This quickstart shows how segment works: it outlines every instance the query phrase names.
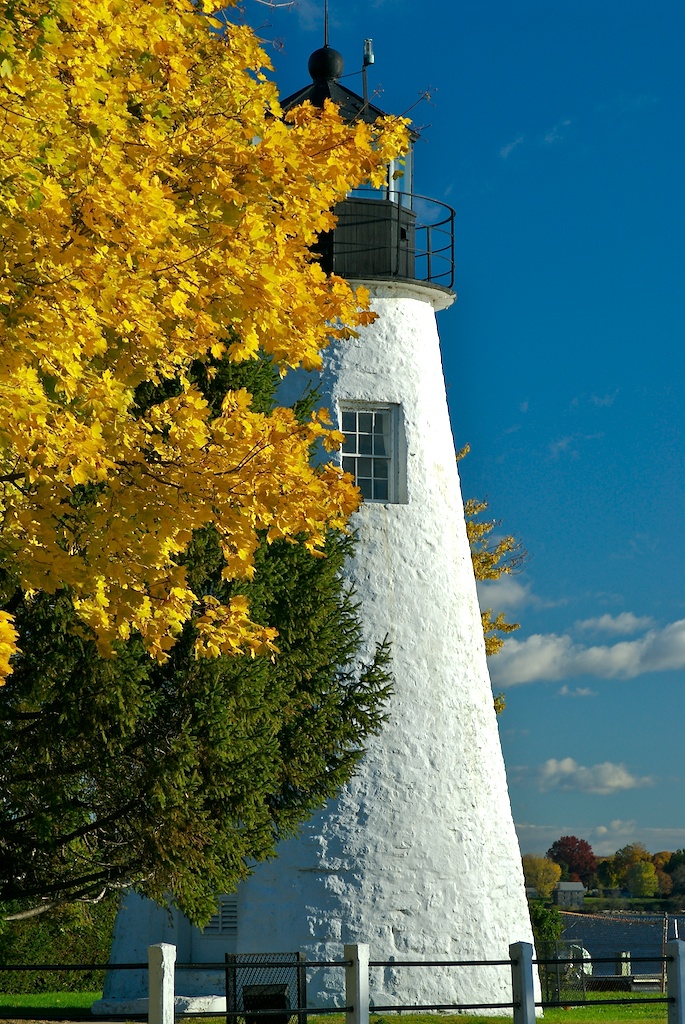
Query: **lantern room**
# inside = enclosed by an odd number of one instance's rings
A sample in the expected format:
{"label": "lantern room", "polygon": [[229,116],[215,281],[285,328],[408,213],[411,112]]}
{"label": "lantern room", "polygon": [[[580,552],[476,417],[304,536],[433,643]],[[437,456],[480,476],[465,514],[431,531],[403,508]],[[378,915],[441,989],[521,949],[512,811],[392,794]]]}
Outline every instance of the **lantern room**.
{"label": "lantern room", "polygon": [[[335,273],[349,280],[363,281],[391,279],[423,282],[451,290],[454,282],[454,212],[449,206],[415,193],[413,185],[414,145],[418,139],[416,132],[410,132],[409,150],[404,158],[391,162],[383,188],[360,187],[334,208],[337,220],[335,229],[320,236],[316,251],[326,272]],[[307,101],[320,108],[328,98],[337,105],[343,117],[350,122],[360,120],[370,123],[385,115],[381,109],[340,83],[344,68],[342,54],[326,44],[312,53],[307,66],[313,83],[284,99],[282,107],[289,110]],[[366,66],[369,61],[370,43],[367,39],[363,73],[366,94]]]}

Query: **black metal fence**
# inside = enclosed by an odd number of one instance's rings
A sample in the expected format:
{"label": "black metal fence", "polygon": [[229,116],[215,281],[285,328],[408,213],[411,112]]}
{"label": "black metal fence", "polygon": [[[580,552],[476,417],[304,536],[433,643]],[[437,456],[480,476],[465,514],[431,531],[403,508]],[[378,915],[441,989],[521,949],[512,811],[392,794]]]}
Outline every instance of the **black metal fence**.
{"label": "black metal fence", "polygon": [[[553,956],[534,958],[533,948],[524,942],[512,945],[510,960],[368,960],[368,947],[346,946],[345,953],[350,959],[330,961],[308,961],[300,954],[226,954],[224,963],[176,964],[176,971],[201,970],[224,971],[227,1024],[306,1024],[309,1015],[347,1013],[350,1024],[368,1019],[368,1013],[501,1011],[511,1009],[515,1022],[534,1020],[535,1008],[582,1005],[590,1001],[603,1004],[642,1003],[667,1005],[669,1022],[685,1023],[685,942],[672,942],[663,957],[633,958],[631,965],[659,965],[653,975],[655,992],[629,990],[624,979],[646,977],[642,972],[605,974],[596,970],[610,963],[617,967],[616,957],[599,958],[557,949]],[[509,966],[512,976],[512,1000],[491,1003],[475,1002],[416,1004],[376,1004],[368,983],[374,968],[389,968],[393,971],[498,967]],[[346,970],[345,1005],[332,1007],[307,1007],[306,972],[323,968],[337,968]],[[113,971],[148,970],[148,963],[121,964],[68,964],[0,965],[0,991],[3,972],[54,972],[102,970]],[[94,1020],[90,1012],[9,1008],[0,1011],[1,1019]],[[534,967],[540,979],[541,999],[534,996]],[[180,1016],[217,1016],[216,1009],[200,1013],[184,1012]],[[150,1008],[154,1001],[152,970],[150,974]],[[120,1015],[122,1020],[145,1019],[128,1013]],[[149,1020],[164,1020],[163,1016],[150,1012]],[[114,1020],[119,1015],[106,1011],[107,1020]],[[171,995],[171,1021],[175,1004]],[[360,949],[366,950],[365,958],[358,955]],[[600,984],[594,985],[592,979],[602,979]]]}
{"label": "black metal fence", "polygon": [[578,942],[562,941],[546,944],[537,963],[539,976],[544,998],[549,1002],[563,1002],[564,998],[587,999],[599,992],[650,993],[664,993],[666,989],[666,965],[665,948],[646,955],[634,955],[629,951],[615,951],[610,947],[591,953]]}
{"label": "black metal fence", "polygon": [[[305,1024],[309,1015],[354,1013],[355,1007],[347,992],[349,1005],[333,1007],[306,1006],[306,971],[335,967],[342,969],[354,967],[354,961],[306,961],[298,954],[226,956],[226,1024]],[[675,1003],[675,996],[666,992],[666,965],[673,962],[673,956],[658,957],[659,973],[655,980],[664,979],[663,987],[659,986],[653,994],[639,993],[627,997],[621,993],[629,989],[621,984],[623,975],[615,975],[616,987],[606,985],[609,975],[596,975],[606,984],[595,987],[590,980],[598,967],[616,963],[615,958],[588,958],[570,954],[561,943],[554,956],[547,958],[532,958],[531,965],[536,968],[540,979],[541,999],[534,999],[529,1009],[576,1006],[590,1003],[663,1005],[665,1009]],[[524,1020],[521,996],[514,979],[511,1000],[498,1002],[376,1003],[371,989],[369,1010],[371,1014],[412,1012],[417,1013],[455,1013],[511,1010],[515,1020]],[[513,957],[505,960],[368,960],[368,969],[443,969],[510,967],[513,976],[522,965]],[[632,958],[635,965],[654,964],[654,958]],[[682,1006],[677,1020],[685,1022],[685,1013]],[[203,969],[217,965],[202,964]]]}
{"label": "black metal fence", "polygon": [[225,967],[226,1019],[229,1024],[239,1018],[247,1024],[260,1024],[260,1018],[264,1010],[268,1012],[270,1024],[288,1024],[296,1019],[300,1024],[306,1024],[306,963],[303,953],[265,954],[225,954]]}

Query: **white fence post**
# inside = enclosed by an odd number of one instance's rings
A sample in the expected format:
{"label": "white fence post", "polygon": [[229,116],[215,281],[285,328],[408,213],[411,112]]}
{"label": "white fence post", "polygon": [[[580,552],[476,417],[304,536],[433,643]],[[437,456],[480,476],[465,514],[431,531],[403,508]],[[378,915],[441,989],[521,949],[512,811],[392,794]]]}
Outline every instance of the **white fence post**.
{"label": "white fence post", "polygon": [[346,1024],[369,1024],[369,944],[344,944],[344,960],[349,962],[345,969],[346,987],[346,994],[345,999],[348,1009],[346,1013]]}
{"label": "white fence post", "polygon": [[533,955],[533,945],[525,942],[518,942],[509,945],[509,952],[512,963],[511,967],[512,977],[512,999],[514,1003],[513,1018],[513,1024],[535,1024],[535,1003],[533,969],[532,965]]}
{"label": "white fence post", "polygon": [[673,940],[665,943],[665,955],[673,959],[666,962],[667,988],[667,996],[675,1001],[668,1004],[668,1024],[685,1024],[685,940]]}
{"label": "white fence post", "polygon": [[167,942],[148,946],[148,1024],[174,1024],[175,998],[174,976],[176,956],[176,946]]}

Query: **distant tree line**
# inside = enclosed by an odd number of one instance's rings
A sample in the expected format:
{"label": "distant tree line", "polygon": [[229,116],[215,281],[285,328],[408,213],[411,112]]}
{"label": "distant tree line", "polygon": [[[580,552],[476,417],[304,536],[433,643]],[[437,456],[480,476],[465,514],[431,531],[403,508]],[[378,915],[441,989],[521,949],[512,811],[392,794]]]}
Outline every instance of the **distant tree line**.
{"label": "distant tree line", "polygon": [[526,854],[522,859],[526,884],[536,889],[540,898],[548,899],[559,881],[580,881],[589,889],[601,889],[606,894],[627,894],[639,898],[660,897],[685,898],[685,848],[673,852],[663,851],[651,854],[641,842],[631,843],[619,849],[611,856],[597,857],[587,841],[574,836],[562,836],[552,844],[544,857]]}

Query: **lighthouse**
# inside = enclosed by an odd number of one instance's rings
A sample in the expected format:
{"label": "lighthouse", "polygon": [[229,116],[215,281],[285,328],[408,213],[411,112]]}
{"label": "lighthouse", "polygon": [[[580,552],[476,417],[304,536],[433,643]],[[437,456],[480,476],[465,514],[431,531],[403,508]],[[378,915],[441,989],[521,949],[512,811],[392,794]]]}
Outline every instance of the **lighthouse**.
{"label": "lighthouse", "polygon": [[[533,940],[490,683],[445,389],[436,314],[453,304],[453,210],[414,192],[412,147],[401,164],[390,166],[384,188],[357,190],[336,208],[337,227],[319,241],[318,255],[324,268],[368,289],[377,319],[351,340],[330,343],[319,383],[321,401],[345,435],[340,464],[354,476],[364,500],[352,523],[357,535],[356,555],[345,571],[359,603],[367,657],[387,635],[391,643],[394,687],[382,733],[371,742],[356,773],[340,794],[305,825],[298,837],[280,844],[276,860],[258,865],[235,895],[224,898],[205,932],[132,896],[119,917],[112,960],[139,960],[150,942],[176,942],[179,962],[216,963],[227,953],[271,954],[297,951],[308,961],[341,961],[344,943],[368,943],[372,960],[390,964],[371,970],[371,1000],[375,1006],[511,1003],[511,978],[508,966],[402,967],[402,961],[503,961],[512,942]],[[319,106],[329,97],[347,118],[373,120],[383,112],[342,85],[343,60],[328,44],[313,53],[308,64],[312,82],[283,102],[288,109],[308,100]],[[309,972],[308,1006],[345,1006],[344,971],[327,967]],[[203,970],[182,977],[191,1009],[220,989],[221,973]],[[111,1012],[135,995],[122,973],[112,976],[98,1012]]]}
{"label": "lighthouse", "polygon": [[[412,148],[401,167],[389,166],[385,189],[358,190],[337,208],[337,228],[320,243],[323,266],[368,289],[377,319],[354,339],[330,344],[321,380],[322,400],[346,437],[341,456],[343,469],[353,474],[365,500],[355,518],[356,555],[347,572],[360,606],[368,652],[387,635],[391,641],[394,690],[383,732],[369,747],[356,775],[335,800],[303,828],[300,838],[282,844],[277,861],[261,865],[238,893],[236,951],[300,950],[312,961],[340,958],[344,942],[368,942],[372,960],[506,960],[510,942],[532,940],[519,849],[513,822],[487,664],[442,369],[436,314],[453,303],[453,212],[445,206],[414,194]],[[417,969],[377,968],[371,986],[375,1004],[497,1003],[511,1000],[510,976],[506,968]],[[311,84],[283,102],[286,108],[331,98],[346,117],[373,120],[382,113],[339,81],[343,68],[341,55],[326,45],[310,57]],[[312,1005],[342,1004],[342,972],[314,971],[307,992]]]}

